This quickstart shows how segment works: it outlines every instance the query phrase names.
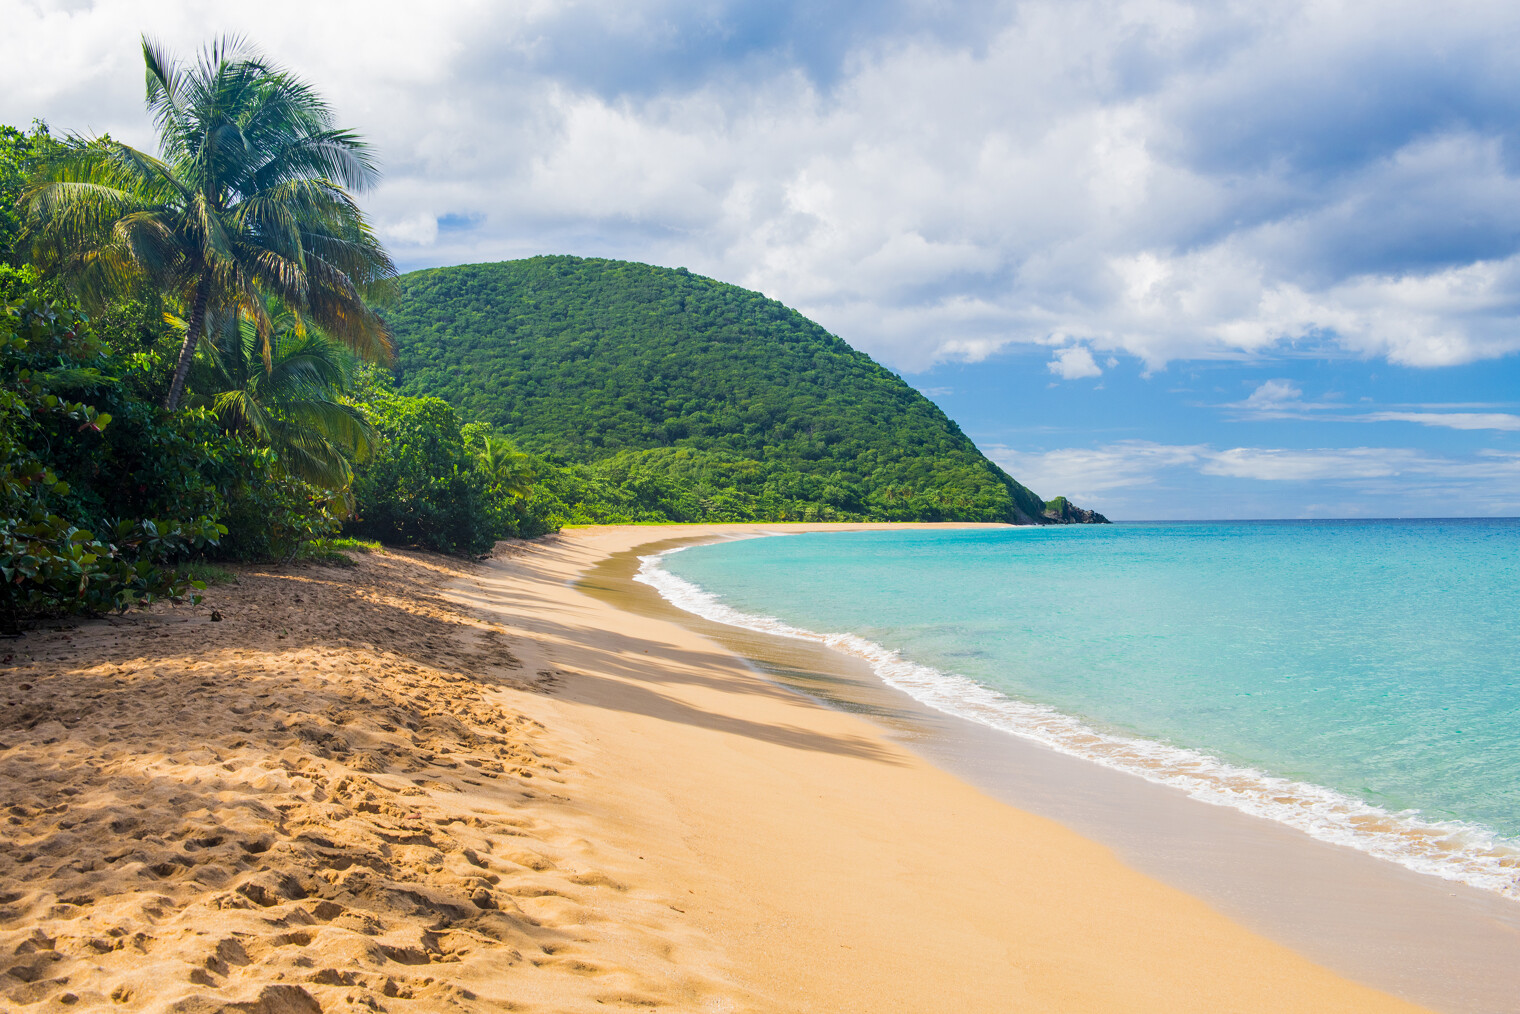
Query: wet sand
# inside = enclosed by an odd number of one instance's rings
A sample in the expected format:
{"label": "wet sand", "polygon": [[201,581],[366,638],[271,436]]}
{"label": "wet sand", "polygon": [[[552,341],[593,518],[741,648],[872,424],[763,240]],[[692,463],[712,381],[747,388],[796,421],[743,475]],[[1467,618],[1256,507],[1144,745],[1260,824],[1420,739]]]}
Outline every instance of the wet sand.
{"label": "wet sand", "polygon": [[[1345,978],[1242,926],[1195,897],[1133,869],[1110,850],[1051,820],[1008,805],[930,762],[876,722],[796,691],[762,673],[692,626],[606,602],[608,571],[593,568],[609,556],[674,538],[764,532],[774,525],[582,529],[495,565],[467,591],[471,606],[538,644],[557,678],[546,727],[577,730],[580,744],[568,750],[588,773],[585,799],[596,799],[604,834],[647,860],[645,888],[692,895],[686,913],[729,957],[728,973],[757,1009],[799,1011],[953,1011],[997,1009],[1056,1011],[1300,1011],[1413,1009],[1404,1002]],[[891,721],[893,705],[862,701],[857,708]]]}
{"label": "wet sand", "polygon": [[1039,744],[933,709],[879,680],[863,660],[814,643],[770,636],[705,620],[671,605],[652,588],[632,580],[642,556],[713,537],[661,541],[611,556],[587,572],[579,587],[617,607],[682,624],[750,659],[768,677],[844,710],[868,717],[897,741],[1010,805],[1053,819],[1114,850],[1128,865],[1206,900],[1229,917],[1341,973],[1433,1009],[1458,1014],[1503,1014],[1520,1008],[1520,904],[1486,891],[1424,875],[1266,820],[1195,800],[1174,789],[1057,752]]}
{"label": "wet sand", "polygon": [[616,1009],[749,1012],[1102,1011],[1405,1011],[1416,1007],[1334,972],[1153,876],[1067,826],[997,799],[906,746],[918,719],[880,696],[873,720],[792,690],[693,628],[603,602],[573,586],[596,563],[657,539],[715,534],[713,529],[612,528],[567,532],[474,565],[406,551],[361,558],[355,568],[239,568],[239,585],[211,589],[204,604],[40,630],[6,646],[0,697],[0,1008],[295,1014],[372,1011],[600,1011]]}

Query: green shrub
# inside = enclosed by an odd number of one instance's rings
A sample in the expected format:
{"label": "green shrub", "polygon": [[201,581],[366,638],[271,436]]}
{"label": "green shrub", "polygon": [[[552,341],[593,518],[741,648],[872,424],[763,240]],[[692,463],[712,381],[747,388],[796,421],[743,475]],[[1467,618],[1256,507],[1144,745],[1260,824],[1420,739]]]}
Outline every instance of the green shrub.
{"label": "green shrub", "polygon": [[[227,530],[215,520],[216,492],[195,469],[177,470],[173,454],[151,461],[174,485],[150,488],[145,482],[121,484],[122,474],[145,478],[115,460],[111,441],[121,429],[112,414],[66,396],[70,391],[111,389],[114,381],[102,371],[102,346],[90,335],[86,319],[70,308],[34,297],[24,302],[6,302],[0,315],[0,626],[13,631],[35,617],[118,611],[159,598],[179,598],[197,586],[173,565],[192,551],[215,545]],[[115,485],[123,501],[144,507],[175,506],[177,510],[125,512],[101,491]]]}
{"label": "green shrub", "polygon": [[340,496],[287,474],[272,450],[230,441],[222,464],[225,502],[222,517],[229,532],[213,555],[219,559],[289,561],[302,553],[311,543],[329,538],[341,530],[344,508]]}
{"label": "green shrub", "polygon": [[345,527],[352,534],[385,542],[420,546],[446,553],[465,554],[484,552],[494,544],[496,535],[483,499],[481,481],[464,441],[455,411],[440,399],[382,394],[367,405],[370,420],[382,436],[382,448],[369,460],[356,465],[353,489],[356,516]]}

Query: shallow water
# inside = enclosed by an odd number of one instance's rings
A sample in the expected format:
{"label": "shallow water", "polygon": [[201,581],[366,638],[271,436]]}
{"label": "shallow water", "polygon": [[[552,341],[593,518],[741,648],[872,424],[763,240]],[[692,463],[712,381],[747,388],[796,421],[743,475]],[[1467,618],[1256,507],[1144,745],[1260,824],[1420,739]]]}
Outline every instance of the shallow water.
{"label": "shallow water", "polygon": [[696,546],[647,561],[642,576],[678,605],[715,620],[829,643],[867,659],[884,679],[939,709],[1081,756],[1420,870],[1520,898],[1520,779],[1514,771],[1520,737],[1520,633],[1513,622],[1520,599],[1520,522],[1465,521],[1291,522],[806,534]]}

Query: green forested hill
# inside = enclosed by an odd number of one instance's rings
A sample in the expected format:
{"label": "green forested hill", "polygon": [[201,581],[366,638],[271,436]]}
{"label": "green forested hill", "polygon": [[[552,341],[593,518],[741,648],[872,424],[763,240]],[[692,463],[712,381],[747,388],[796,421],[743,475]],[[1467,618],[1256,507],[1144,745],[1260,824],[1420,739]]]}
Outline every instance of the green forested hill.
{"label": "green forested hill", "polygon": [[437,395],[531,451],[556,460],[590,462],[625,486],[648,474],[676,479],[707,504],[731,500],[736,516],[1030,521],[1041,518],[1044,503],[985,457],[935,405],[887,370],[793,310],[756,293],[689,273],[628,262],[558,256],[417,271],[401,277],[402,299],[386,313],[397,343],[397,377],[407,393]]}

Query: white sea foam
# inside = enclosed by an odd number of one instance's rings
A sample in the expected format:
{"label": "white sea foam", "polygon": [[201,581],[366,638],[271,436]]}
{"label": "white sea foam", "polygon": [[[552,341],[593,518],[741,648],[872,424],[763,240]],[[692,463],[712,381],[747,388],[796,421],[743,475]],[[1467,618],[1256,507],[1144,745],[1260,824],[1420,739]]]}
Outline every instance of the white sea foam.
{"label": "white sea foam", "polygon": [[1101,731],[1048,706],[1019,701],[965,677],[913,662],[897,652],[849,633],[820,633],[795,627],[775,618],[745,613],[728,606],[710,592],[661,568],[662,557],[682,550],[678,548],[644,557],[634,579],[651,586],[676,607],[713,621],[772,635],[810,641],[865,659],[881,680],[940,711],[1040,743],[1052,749],[1183,791],[1196,799],[1292,826],[1322,841],[1350,847],[1421,873],[1463,883],[1520,901],[1520,843],[1502,839],[1485,829],[1460,822],[1427,821],[1412,812],[1393,813],[1325,787],[1279,777],[1229,763],[1196,750]]}

